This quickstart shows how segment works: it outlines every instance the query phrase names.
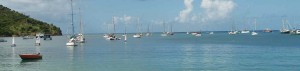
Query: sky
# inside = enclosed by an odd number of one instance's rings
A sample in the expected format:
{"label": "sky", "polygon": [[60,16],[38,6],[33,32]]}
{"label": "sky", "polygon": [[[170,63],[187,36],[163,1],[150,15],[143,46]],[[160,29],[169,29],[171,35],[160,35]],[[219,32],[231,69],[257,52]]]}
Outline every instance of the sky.
{"label": "sky", "polygon": [[[282,19],[288,20],[291,25],[295,28],[300,28],[300,20],[299,22],[300,15],[300,11],[299,6],[300,0],[73,0],[73,5],[75,32],[78,33],[79,29],[80,16],[83,23],[84,33],[106,33],[113,32],[112,18],[114,17],[114,20],[117,33],[123,33],[126,26],[127,32],[131,33],[138,32],[137,28],[139,27],[142,29],[139,31],[147,31],[147,27],[150,26],[150,32],[161,32],[165,29],[169,32],[171,24],[174,32],[199,31],[226,31],[231,30],[234,25],[237,30],[241,30],[245,29],[252,30],[254,27],[254,19],[258,20],[257,21],[257,29],[262,30],[266,28],[277,30],[281,28],[282,23]],[[71,33],[71,0],[0,0],[0,4],[30,16],[30,17],[46,22],[51,23],[61,28],[61,29],[64,34]],[[165,27],[162,26],[165,24]]]}

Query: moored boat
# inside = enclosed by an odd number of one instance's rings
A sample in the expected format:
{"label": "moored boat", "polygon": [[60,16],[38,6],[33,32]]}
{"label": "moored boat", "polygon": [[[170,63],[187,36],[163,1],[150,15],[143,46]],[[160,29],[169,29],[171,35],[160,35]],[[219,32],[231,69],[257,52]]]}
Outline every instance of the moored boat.
{"label": "moored boat", "polygon": [[0,39],[0,42],[6,42],[8,41],[4,39]]}
{"label": "moored boat", "polygon": [[263,31],[267,33],[269,32],[272,32],[272,30],[268,28],[267,28]]}
{"label": "moored boat", "polygon": [[300,29],[296,29],[298,30],[294,30],[290,31],[290,34],[295,35],[300,35]]}
{"label": "moored boat", "polygon": [[243,34],[250,33],[250,31],[246,29],[244,30],[242,30],[241,33]]}
{"label": "moored boat", "polygon": [[19,54],[20,58],[24,60],[38,59],[42,59],[42,55],[39,53],[35,54]]}

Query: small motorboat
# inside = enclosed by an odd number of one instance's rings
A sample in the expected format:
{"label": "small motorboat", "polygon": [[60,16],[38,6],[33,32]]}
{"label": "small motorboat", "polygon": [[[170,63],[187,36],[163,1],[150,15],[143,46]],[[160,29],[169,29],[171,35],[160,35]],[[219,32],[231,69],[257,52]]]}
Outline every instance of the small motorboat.
{"label": "small motorboat", "polygon": [[22,60],[26,60],[37,59],[42,59],[42,55],[39,54],[41,53],[36,53],[38,54],[19,54],[19,56],[20,56]]}

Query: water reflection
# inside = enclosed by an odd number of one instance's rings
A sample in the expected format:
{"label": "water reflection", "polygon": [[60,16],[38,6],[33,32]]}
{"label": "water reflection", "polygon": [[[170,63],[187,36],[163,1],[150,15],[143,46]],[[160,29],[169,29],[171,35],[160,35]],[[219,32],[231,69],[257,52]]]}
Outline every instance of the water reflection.
{"label": "water reflection", "polygon": [[67,53],[68,51],[67,56],[67,60],[66,60],[68,64],[67,65],[67,69],[71,69],[69,70],[75,69],[78,65],[82,65],[84,63],[83,59],[84,61],[84,54],[85,52],[84,51],[85,43],[77,43],[80,45],[76,46],[69,46],[65,47],[67,48]]}
{"label": "water reflection", "polygon": [[19,69],[29,70],[36,71],[40,71],[40,68],[42,59],[35,59],[31,60],[22,60],[20,61],[20,65],[17,67],[22,67]]}
{"label": "water reflection", "polygon": [[[229,45],[217,45],[209,44],[207,45],[203,45],[202,52],[203,52],[202,57],[202,63],[204,63],[203,67],[206,69],[215,68],[219,68],[218,70],[222,70],[227,69],[232,65],[232,56],[233,58],[232,52],[233,46]],[[222,69],[220,68],[224,68],[225,69]]]}
{"label": "water reflection", "polygon": [[195,45],[189,44],[187,45],[183,45],[183,51],[182,49],[183,53],[183,54],[182,58],[183,56],[182,64],[184,68],[185,69],[189,70],[193,68],[197,68],[196,67],[195,63],[196,64],[195,62],[197,61],[196,56],[195,58],[193,51],[194,51],[193,47],[194,49]]}
{"label": "water reflection", "polygon": [[30,60],[21,60],[20,64],[23,65],[21,64],[25,64],[35,62],[39,62],[43,59],[32,59]]}

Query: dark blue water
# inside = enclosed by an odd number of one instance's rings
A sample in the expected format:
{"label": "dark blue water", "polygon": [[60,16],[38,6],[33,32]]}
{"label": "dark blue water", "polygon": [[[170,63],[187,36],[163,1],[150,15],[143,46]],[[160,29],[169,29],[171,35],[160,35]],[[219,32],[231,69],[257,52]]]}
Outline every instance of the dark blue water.
{"label": "dark blue water", "polygon": [[[102,34],[96,35],[86,35],[87,42],[75,47],[68,47],[64,45],[67,41],[67,36],[54,36],[52,40],[42,40],[41,46],[34,46],[34,39],[23,40],[21,37],[16,38],[17,47],[10,47],[11,41],[11,37],[1,37],[9,41],[8,42],[0,43],[0,71],[78,71],[299,71],[300,69],[300,36],[294,35],[284,35],[277,32],[269,33],[261,33],[257,36],[252,36],[248,34],[229,35],[224,32],[216,32],[212,35],[204,34],[200,37],[197,37],[183,33],[177,33],[173,36],[167,37],[162,37],[157,33],[147,37],[138,38],[132,38],[132,33],[125,44],[123,41],[113,41],[105,40],[102,36]],[[39,52],[43,55],[43,59],[31,61],[22,61],[18,55],[24,53],[36,53]]]}

